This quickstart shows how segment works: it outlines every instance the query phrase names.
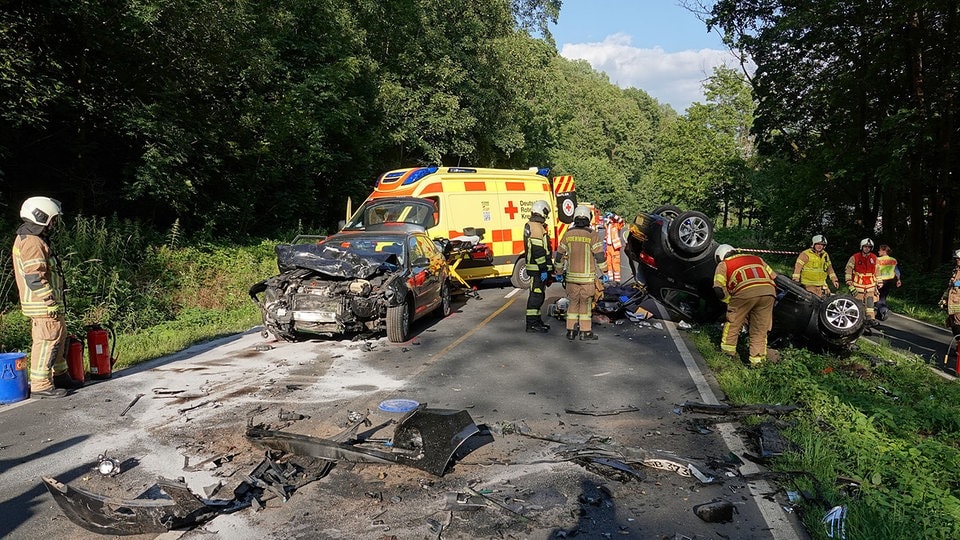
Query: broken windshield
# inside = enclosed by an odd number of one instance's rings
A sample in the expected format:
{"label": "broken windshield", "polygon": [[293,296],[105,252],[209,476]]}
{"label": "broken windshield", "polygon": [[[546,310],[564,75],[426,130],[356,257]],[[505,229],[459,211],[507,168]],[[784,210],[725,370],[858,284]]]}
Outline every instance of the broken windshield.
{"label": "broken windshield", "polygon": [[432,202],[425,199],[408,197],[400,198],[375,199],[364,203],[350,219],[342,229],[347,230],[355,230],[364,229],[369,226],[385,223],[404,223],[415,224],[427,229],[436,225],[435,214],[436,208]]}

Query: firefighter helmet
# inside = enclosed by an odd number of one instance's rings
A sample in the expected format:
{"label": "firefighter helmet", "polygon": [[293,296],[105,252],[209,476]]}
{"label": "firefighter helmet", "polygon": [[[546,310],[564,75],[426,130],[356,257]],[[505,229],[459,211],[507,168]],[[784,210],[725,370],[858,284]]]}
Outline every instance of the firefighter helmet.
{"label": "firefighter helmet", "polygon": [[960,259],[960,249],[959,249],[955,251],[953,255],[955,259]]}
{"label": "firefighter helmet", "polygon": [[731,254],[735,251],[734,247],[728,244],[722,244],[717,247],[715,254],[715,258],[718,263]]}
{"label": "firefighter helmet", "polygon": [[812,236],[812,244],[818,244],[827,245],[827,240],[824,235],[820,234]]}
{"label": "firefighter helmet", "polygon": [[868,246],[872,248],[874,245],[873,241],[869,238],[863,238],[860,243],[860,247],[861,249],[866,246]]}
{"label": "firefighter helmet", "polygon": [[592,212],[590,208],[584,205],[579,205],[574,209],[573,217],[575,221],[584,221],[587,223],[589,223],[592,217]]}
{"label": "firefighter helmet", "polygon": [[549,204],[543,200],[539,200],[534,202],[531,208],[531,214],[538,215],[545,218],[548,217],[550,210]]}
{"label": "firefighter helmet", "polygon": [[20,211],[20,217],[32,223],[43,226],[49,226],[55,216],[62,215],[61,205],[59,201],[51,198],[40,196],[35,196],[25,200],[22,205]]}

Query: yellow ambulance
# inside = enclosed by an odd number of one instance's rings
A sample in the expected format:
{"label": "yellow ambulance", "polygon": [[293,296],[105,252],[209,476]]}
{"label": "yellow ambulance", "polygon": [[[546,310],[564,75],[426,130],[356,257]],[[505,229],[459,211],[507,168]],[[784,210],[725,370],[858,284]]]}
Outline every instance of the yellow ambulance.
{"label": "yellow ambulance", "polygon": [[[547,226],[555,250],[558,239],[572,222],[577,200],[573,176],[548,177],[546,169],[513,170],[485,168],[444,167],[418,167],[388,171],[378,178],[373,192],[345,224],[344,229],[361,228],[377,222],[416,222],[426,227],[432,238],[452,239],[482,230],[482,242],[492,249],[492,256],[460,261],[456,271],[464,280],[473,281],[490,278],[509,277],[514,287],[527,288],[530,280],[525,271],[523,231],[530,215],[530,208],[536,200],[545,200],[552,206]],[[432,202],[433,214],[427,217],[411,198],[424,199]]]}

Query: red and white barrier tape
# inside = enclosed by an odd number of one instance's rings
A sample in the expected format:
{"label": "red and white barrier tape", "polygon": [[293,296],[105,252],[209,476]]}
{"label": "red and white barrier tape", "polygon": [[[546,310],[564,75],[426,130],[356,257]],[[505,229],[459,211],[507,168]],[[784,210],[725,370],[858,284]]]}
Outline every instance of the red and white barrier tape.
{"label": "red and white barrier tape", "polygon": [[798,255],[801,253],[798,251],[770,250],[757,249],[749,248],[741,248],[739,247],[735,250],[740,251],[755,253],[768,253],[773,254],[794,255]]}

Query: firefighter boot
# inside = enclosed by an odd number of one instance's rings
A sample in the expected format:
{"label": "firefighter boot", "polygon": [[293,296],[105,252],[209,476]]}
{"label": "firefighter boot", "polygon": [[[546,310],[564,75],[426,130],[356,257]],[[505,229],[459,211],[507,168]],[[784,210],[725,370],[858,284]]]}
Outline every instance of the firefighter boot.
{"label": "firefighter boot", "polygon": [[528,317],[526,323],[526,332],[539,333],[547,333],[549,330],[549,326],[545,324],[541,321],[539,317]]}
{"label": "firefighter boot", "polygon": [[62,388],[50,387],[42,390],[31,391],[30,397],[35,398],[43,399],[48,398],[58,398],[63,397],[67,395],[67,390]]}
{"label": "firefighter boot", "polygon": [[566,338],[571,341],[575,340],[578,334],[577,330],[571,329],[566,331]]}
{"label": "firefighter boot", "polygon": [[591,331],[584,331],[586,332],[581,332],[579,336],[580,340],[597,340],[599,339],[597,335]]}
{"label": "firefighter boot", "polygon": [[81,381],[75,380],[70,377],[69,373],[63,373],[53,376],[53,383],[56,388],[67,389],[67,390],[80,388],[85,384]]}

